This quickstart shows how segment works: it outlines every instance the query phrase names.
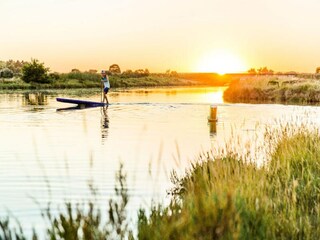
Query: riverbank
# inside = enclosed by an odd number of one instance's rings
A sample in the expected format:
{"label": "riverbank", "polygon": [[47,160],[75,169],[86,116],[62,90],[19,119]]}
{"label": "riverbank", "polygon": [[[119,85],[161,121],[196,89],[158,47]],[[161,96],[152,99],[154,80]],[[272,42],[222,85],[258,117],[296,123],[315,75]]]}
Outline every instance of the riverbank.
{"label": "riverbank", "polygon": [[[176,74],[172,75],[168,74],[150,74],[147,76],[136,77],[123,75],[112,75],[109,77],[112,88],[146,87],[155,87],[178,86],[224,86],[229,83],[234,79],[234,76],[221,76],[216,74],[204,73],[185,73],[183,74]],[[22,81],[20,77],[15,77],[8,79],[0,78],[0,90],[35,90],[58,89],[96,88],[100,88],[101,86],[99,74],[83,73],[66,73],[64,74],[51,74],[51,83],[26,83]]]}
{"label": "riverbank", "polygon": [[[56,80],[51,83],[40,84],[32,83],[27,83],[23,82],[20,78],[6,79],[0,79],[0,90],[32,90],[39,89],[37,90],[50,89],[66,89],[89,88],[100,88],[101,86],[100,79],[96,76],[95,80],[91,79],[60,79]],[[121,78],[114,76],[110,76],[110,83],[113,88],[138,87],[143,87],[166,86],[192,86],[196,84],[195,82],[189,80],[176,78],[172,77],[156,77],[156,76],[137,78]]]}
{"label": "riverbank", "polygon": [[314,76],[301,76],[296,76],[250,76],[239,79],[232,82],[229,87],[224,93],[224,100],[230,102],[270,102],[293,103],[307,104],[310,103],[320,103],[320,79],[318,79]]}
{"label": "riverbank", "polygon": [[[246,239],[317,239],[320,234],[319,222],[320,218],[320,161],[320,133],[316,130],[311,130],[307,127],[293,128],[293,126],[284,126],[282,130],[266,131],[266,140],[270,146],[270,161],[261,167],[257,167],[254,163],[238,157],[237,153],[231,152],[223,156],[217,156],[214,160],[208,155],[202,155],[198,161],[188,170],[185,176],[179,177],[173,173],[172,177],[174,185],[170,192],[171,197],[169,206],[157,205],[153,206],[149,209],[141,209],[138,213],[138,222],[130,225],[126,208],[130,198],[126,181],[126,175],[121,166],[117,176],[116,197],[108,203],[109,208],[108,212],[102,212],[95,204],[94,200],[89,202],[87,206],[67,203],[65,210],[60,210],[58,216],[52,215],[50,208],[43,210],[43,218],[47,222],[46,239],[89,239],[93,238],[102,239],[114,238],[119,239]],[[14,230],[9,221],[1,219],[0,238],[8,239],[15,234],[23,239],[23,229]],[[35,235],[42,236],[42,233],[35,229]]]}

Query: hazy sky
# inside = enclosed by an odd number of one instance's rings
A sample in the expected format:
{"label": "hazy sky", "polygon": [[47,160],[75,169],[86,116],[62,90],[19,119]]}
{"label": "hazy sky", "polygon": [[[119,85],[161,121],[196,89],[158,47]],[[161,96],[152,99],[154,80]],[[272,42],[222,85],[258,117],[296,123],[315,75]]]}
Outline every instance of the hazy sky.
{"label": "hazy sky", "polygon": [[[122,70],[142,68],[147,68],[153,72],[162,72],[169,68],[180,72],[210,70],[219,62],[237,61],[243,70],[253,67],[267,66],[277,71],[285,71],[314,72],[316,67],[320,65],[320,1],[314,0],[150,0],[0,0],[0,60],[17,59],[29,60],[34,57],[43,62],[54,71],[65,72],[77,67],[81,70],[106,68],[113,63],[119,64]],[[220,61],[219,56],[231,56]]]}

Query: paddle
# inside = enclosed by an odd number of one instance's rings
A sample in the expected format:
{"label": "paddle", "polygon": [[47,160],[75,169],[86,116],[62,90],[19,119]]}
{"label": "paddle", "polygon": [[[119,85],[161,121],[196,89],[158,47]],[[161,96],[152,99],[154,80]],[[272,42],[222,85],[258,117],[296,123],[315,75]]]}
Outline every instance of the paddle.
{"label": "paddle", "polygon": [[103,101],[103,84],[101,84],[101,104]]}

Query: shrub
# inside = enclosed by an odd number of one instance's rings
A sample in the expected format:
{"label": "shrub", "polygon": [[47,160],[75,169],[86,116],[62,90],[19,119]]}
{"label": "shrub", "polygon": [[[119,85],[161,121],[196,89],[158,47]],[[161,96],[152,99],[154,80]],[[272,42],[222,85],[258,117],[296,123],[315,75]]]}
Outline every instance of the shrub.
{"label": "shrub", "polygon": [[112,64],[109,68],[109,72],[111,72],[111,74],[121,74],[121,72],[120,68],[118,64]]}
{"label": "shrub", "polygon": [[145,77],[150,75],[150,73],[148,69],[142,70],[144,69],[138,69],[134,71],[130,70],[127,70],[123,72],[122,71],[121,77],[124,78],[138,78]]}
{"label": "shrub", "polygon": [[23,66],[22,71],[22,80],[27,83],[31,83],[29,82],[36,83],[50,83],[50,79],[48,75],[49,68],[44,67],[44,63],[40,63],[37,59],[32,59],[31,62],[29,62]]}
{"label": "shrub", "polygon": [[60,78],[60,77],[59,73],[55,72],[53,73],[51,73],[47,76],[49,76],[50,80],[59,80]]}
{"label": "shrub", "polygon": [[8,68],[4,68],[0,70],[0,77],[5,78],[12,78],[13,76],[13,71]]}

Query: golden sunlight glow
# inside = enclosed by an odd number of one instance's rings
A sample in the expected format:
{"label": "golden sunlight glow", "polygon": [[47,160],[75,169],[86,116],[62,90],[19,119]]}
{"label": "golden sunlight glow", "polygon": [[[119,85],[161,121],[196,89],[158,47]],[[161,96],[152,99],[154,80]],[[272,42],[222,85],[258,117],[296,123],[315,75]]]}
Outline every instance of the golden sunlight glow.
{"label": "golden sunlight glow", "polygon": [[243,62],[236,56],[228,52],[220,50],[222,51],[219,51],[213,52],[204,56],[198,64],[196,71],[199,72],[214,72],[222,75],[226,73],[238,73],[243,72],[247,70],[247,68]]}

